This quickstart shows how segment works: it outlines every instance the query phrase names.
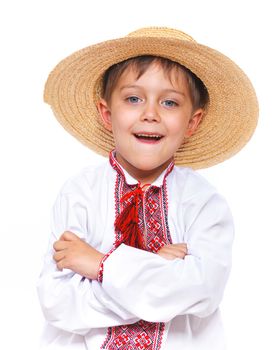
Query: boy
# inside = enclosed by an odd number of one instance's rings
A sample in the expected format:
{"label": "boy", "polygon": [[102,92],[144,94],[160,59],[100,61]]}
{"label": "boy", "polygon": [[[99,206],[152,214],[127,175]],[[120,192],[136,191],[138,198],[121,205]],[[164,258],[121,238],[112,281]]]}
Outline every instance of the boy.
{"label": "boy", "polygon": [[229,158],[243,147],[255,130],[258,108],[254,91],[246,75],[231,61],[219,52],[196,43],[185,33],[166,28],[143,28],[124,38],[95,45],[75,53],[61,62],[50,75],[45,88],[45,99],[52,107],[57,118],[65,128],[87,146],[104,155],[109,155],[110,162],[88,168],[66,183],[59,194],[53,210],[50,246],[39,282],[38,289],[43,311],[48,323],[44,336],[43,346],[49,349],[143,349],[153,350],[168,349],[216,350],[225,349],[218,307],[230,272],[233,229],[231,214],[223,198],[203,179],[191,169],[210,166]]}

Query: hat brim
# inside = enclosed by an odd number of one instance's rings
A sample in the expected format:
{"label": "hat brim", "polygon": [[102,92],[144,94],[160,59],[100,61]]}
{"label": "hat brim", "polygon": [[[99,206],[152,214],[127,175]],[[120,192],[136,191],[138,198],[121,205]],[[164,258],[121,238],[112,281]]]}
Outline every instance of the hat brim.
{"label": "hat brim", "polygon": [[183,143],[175,155],[175,161],[177,165],[189,166],[195,169],[204,168],[217,164],[229,158],[238,152],[250,139],[257,125],[258,113],[258,102],[253,86],[244,72],[231,60],[220,52],[198,43],[169,38],[145,37],[125,37],[90,46],[74,53],[59,63],[49,76],[45,86],[44,100],[50,104],[57,119],[66,130],[89,148],[102,155],[107,156],[114,147],[114,142],[112,133],[104,128],[96,106],[96,102],[100,96],[101,82],[104,72],[111,66],[132,57],[144,55],[152,55],[164,57],[179,63],[189,69],[203,81],[209,93],[210,102],[207,114],[200,124],[195,134]]}

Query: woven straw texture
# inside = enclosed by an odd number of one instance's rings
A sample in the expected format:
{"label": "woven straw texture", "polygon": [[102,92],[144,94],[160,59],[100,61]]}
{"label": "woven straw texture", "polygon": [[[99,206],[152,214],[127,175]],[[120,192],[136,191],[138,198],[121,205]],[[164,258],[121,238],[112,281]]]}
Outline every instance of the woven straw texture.
{"label": "woven straw texture", "polygon": [[229,158],[238,152],[250,139],[257,125],[258,113],[258,104],[254,88],[245,73],[231,60],[220,52],[196,42],[188,35],[175,29],[155,27],[150,27],[136,31],[123,38],[107,41],[87,47],[74,53],[59,63],[50,74],[46,83],[44,97],[45,101],[50,104],[56,117],[63,127],[87,147],[102,155],[107,156],[114,147],[113,134],[104,128],[95,104],[100,97],[102,76],[107,69],[114,64],[135,56],[146,55],[152,55],[161,56],[177,62],[185,66],[192,71],[203,81],[209,92],[210,100],[208,111],[195,134],[183,143],[175,155],[175,161],[177,165],[189,166],[195,169],[204,168],[217,164]]}

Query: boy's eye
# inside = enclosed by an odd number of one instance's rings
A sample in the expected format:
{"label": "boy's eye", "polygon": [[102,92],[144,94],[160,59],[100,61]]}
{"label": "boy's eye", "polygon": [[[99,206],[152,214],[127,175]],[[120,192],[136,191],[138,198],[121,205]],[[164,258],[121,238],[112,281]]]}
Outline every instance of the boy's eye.
{"label": "boy's eye", "polygon": [[163,105],[167,107],[174,107],[178,105],[178,103],[172,100],[166,100],[162,102]]}
{"label": "boy's eye", "polygon": [[142,100],[136,96],[131,96],[126,99],[126,100],[131,103],[133,104],[138,103]]}

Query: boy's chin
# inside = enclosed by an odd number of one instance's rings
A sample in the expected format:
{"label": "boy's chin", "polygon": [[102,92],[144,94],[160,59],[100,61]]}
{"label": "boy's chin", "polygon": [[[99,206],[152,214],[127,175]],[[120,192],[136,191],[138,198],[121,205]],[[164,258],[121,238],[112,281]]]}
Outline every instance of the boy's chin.
{"label": "boy's chin", "polygon": [[173,159],[173,155],[167,156],[160,156],[154,153],[146,154],[138,154],[132,157],[132,156],[128,154],[126,158],[124,154],[117,153],[117,159],[122,166],[129,172],[131,171],[136,172],[157,172],[165,169]]}
{"label": "boy's chin", "polygon": [[132,163],[134,163],[133,166],[140,171],[149,172],[157,171],[157,170],[166,168],[171,161],[172,159],[173,158],[169,159],[160,160],[158,159],[153,159],[150,157],[144,157],[143,159],[139,159],[136,161]]}

